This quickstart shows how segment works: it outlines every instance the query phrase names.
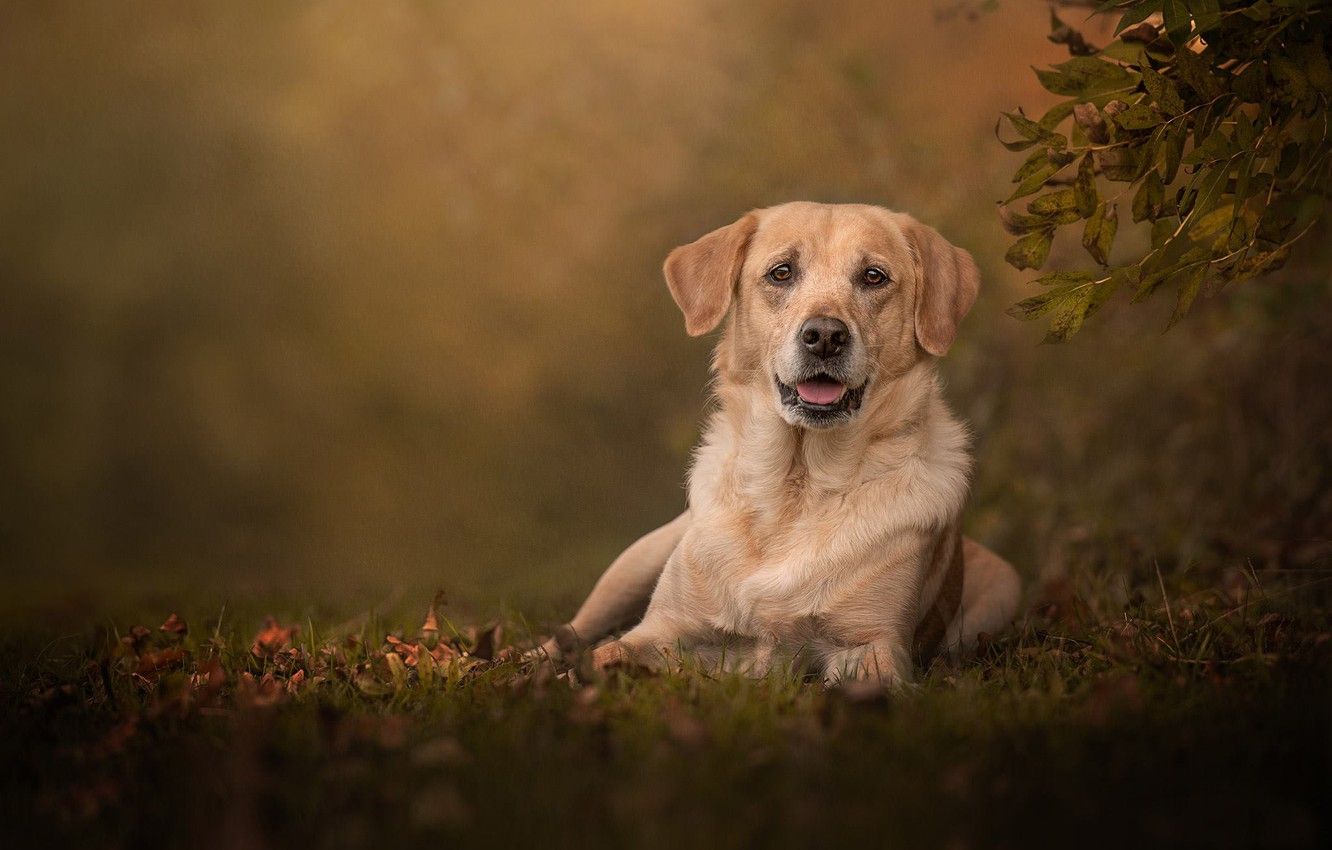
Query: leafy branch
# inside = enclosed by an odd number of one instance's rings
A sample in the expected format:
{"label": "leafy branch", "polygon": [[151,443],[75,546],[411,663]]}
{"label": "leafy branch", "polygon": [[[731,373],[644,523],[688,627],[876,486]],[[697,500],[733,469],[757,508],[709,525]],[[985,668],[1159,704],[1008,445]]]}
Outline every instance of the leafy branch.
{"label": "leafy branch", "polygon": [[[1034,281],[1047,289],[1014,305],[1009,313],[1024,319],[1049,318],[1048,342],[1068,340],[1114,293],[1124,290],[1138,303],[1162,289],[1174,289],[1177,301],[1168,328],[1187,314],[1198,295],[1278,269],[1323,215],[1332,184],[1328,110],[1332,79],[1326,45],[1332,26],[1328,0],[1102,0],[1095,13],[1120,15],[1113,42],[1098,50],[1052,11],[1051,41],[1068,46],[1070,60],[1035,72],[1044,88],[1064,98],[1035,121],[1020,110],[1003,115],[1016,138],[1000,142],[1011,151],[1031,151],[1013,176],[1014,192],[999,206],[1004,225],[1018,238],[1005,257],[1017,269],[1040,270],[1046,265],[1056,231],[1081,224],[1081,243],[1099,271],[1050,271]],[[1120,205],[1131,195],[1127,212],[1144,233],[1136,242],[1115,248],[1120,231]]]}

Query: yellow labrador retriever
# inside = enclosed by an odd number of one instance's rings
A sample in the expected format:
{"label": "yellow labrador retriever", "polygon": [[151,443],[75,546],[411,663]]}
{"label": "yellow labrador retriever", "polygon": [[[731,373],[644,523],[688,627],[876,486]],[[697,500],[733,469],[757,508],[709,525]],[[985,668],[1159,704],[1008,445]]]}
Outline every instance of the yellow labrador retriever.
{"label": "yellow labrador retriever", "polygon": [[670,253],[664,275],[692,336],[725,325],[714,355],[717,409],[706,428],[690,474],[688,511],[630,546],[605,572],[573,620],[542,648],[552,657],[638,620],[625,635],[594,650],[598,668],[624,660],[653,665],[684,650],[762,675],[777,658],[815,667],[828,682],[864,677],[892,687],[911,680],[915,658],[972,648],[980,631],[995,632],[1010,622],[1017,606],[1020,580],[1011,565],[958,531],[971,469],[966,429],[945,406],[936,372],[936,358],[945,354],[978,293],[979,275],[971,256],[907,215],[872,206],[793,203],[757,210]]}

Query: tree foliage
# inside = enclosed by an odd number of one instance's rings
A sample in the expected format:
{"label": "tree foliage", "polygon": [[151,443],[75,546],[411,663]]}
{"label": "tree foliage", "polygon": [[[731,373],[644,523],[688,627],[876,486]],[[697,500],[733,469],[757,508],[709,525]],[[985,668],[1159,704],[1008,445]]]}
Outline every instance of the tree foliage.
{"label": "tree foliage", "polygon": [[[1332,84],[1327,48],[1332,22],[1327,0],[1104,0],[1095,11],[1120,15],[1112,43],[1099,49],[1052,12],[1051,41],[1067,45],[1071,59],[1036,73],[1044,88],[1063,98],[1036,121],[1019,111],[1004,114],[1016,139],[1002,142],[1009,150],[1030,152],[1013,177],[1014,191],[999,207],[1006,226],[1018,238],[1005,257],[1016,269],[1044,268],[1057,230],[1076,227],[1095,271],[1050,271],[1034,281],[1046,289],[1010,308],[1012,316],[1049,319],[1048,342],[1066,341],[1115,291],[1126,290],[1136,303],[1163,289],[1176,292],[1171,327],[1187,313],[1198,294],[1263,274],[1284,264],[1294,243],[1307,235],[1324,210],[1330,184],[1328,110]],[[1120,228],[1127,218],[1137,227]]]}

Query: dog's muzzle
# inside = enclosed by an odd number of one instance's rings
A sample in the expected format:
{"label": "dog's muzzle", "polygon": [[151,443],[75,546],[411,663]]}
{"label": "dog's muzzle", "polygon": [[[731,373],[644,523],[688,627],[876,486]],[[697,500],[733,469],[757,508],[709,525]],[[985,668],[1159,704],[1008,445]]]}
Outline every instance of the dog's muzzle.
{"label": "dog's muzzle", "polygon": [[790,417],[803,424],[819,427],[833,425],[850,418],[861,406],[866,385],[852,386],[845,373],[852,344],[851,331],[843,321],[829,316],[816,316],[803,322],[796,334],[800,353],[799,378],[789,383],[775,376],[780,402]]}
{"label": "dog's muzzle", "polygon": [[775,377],[781,404],[798,419],[807,424],[817,427],[829,426],[850,419],[861,406],[866,386],[848,387],[846,383],[828,374],[819,372],[790,385]]}

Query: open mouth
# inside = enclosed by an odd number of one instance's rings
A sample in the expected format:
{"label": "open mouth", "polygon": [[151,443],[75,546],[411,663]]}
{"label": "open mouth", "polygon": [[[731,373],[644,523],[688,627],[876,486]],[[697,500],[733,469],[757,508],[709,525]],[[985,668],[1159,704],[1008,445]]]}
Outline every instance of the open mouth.
{"label": "open mouth", "polygon": [[781,401],[784,406],[795,409],[805,418],[818,422],[824,422],[848,415],[860,408],[866,386],[851,388],[841,381],[824,373],[818,373],[791,385],[776,379]]}

